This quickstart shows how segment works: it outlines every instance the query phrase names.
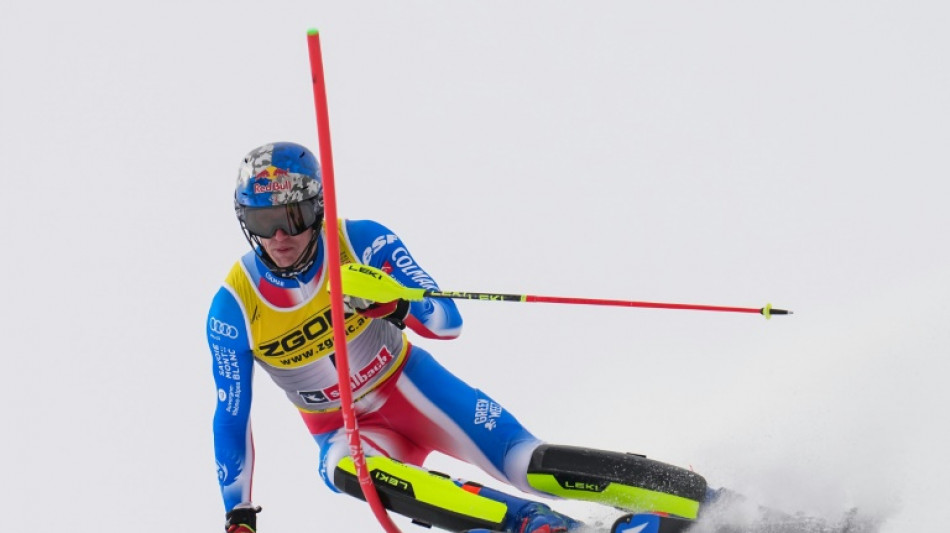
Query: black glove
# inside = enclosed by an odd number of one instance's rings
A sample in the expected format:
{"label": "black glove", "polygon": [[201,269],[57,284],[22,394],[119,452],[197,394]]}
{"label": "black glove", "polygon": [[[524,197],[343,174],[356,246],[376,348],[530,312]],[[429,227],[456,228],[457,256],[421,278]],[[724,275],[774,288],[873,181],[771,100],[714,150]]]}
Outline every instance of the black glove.
{"label": "black glove", "polygon": [[370,318],[387,320],[403,330],[406,327],[404,321],[409,314],[410,310],[410,302],[407,300],[399,299],[382,303],[354,297],[347,297],[344,302],[348,308],[362,315]]}
{"label": "black glove", "polygon": [[236,507],[226,514],[226,520],[225,528],[227,533],[256,533],[256,515],[263,509],[259,506],[253,506],[249,507]]}

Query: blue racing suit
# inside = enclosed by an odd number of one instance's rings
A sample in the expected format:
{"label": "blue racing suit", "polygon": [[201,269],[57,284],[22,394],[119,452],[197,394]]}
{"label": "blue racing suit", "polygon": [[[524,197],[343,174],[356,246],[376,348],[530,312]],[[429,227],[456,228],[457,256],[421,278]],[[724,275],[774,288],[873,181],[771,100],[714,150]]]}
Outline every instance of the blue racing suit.
{"label": "blue racing suit", "polygon": [[[286,393],[320,447],[320,472],[329,486],[336,490],[329,473],[348,452],[341,413],[327,277],[325,228],[318,238],[314,265],[296,279],[273,275],[253,250],[237,261],[214,298],[208,315],[207,332],[217,396],[213,425],[215,454],[225,511],[250,501],[254,458],[250,419],[254,362]],[[380,455],[418,466],[431,451],[438,451],[476,465],[498,479],[532,493],[526,475],[530,455],[541,443],[496,401],[449,373],[421,348],[411,345],[403,331],[389,321],[352,313],[345,320],[350,369],[350,384],[366,455]],[[438,289],[434,280],[420,267],[398,236],[376,221],[342,221],[340,225],[341,263],[357,262],[380,268],[407,287]],[[460,335],[462,320],[453,300],[428,298],[412,303],[405,325],[423,338],[452,339]]]}

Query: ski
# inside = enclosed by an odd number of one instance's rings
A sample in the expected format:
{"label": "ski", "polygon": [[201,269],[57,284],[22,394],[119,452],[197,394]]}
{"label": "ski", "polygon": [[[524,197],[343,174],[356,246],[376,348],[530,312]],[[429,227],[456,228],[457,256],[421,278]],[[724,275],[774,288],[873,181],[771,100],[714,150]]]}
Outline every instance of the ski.
{"label": "ski", "polygon": [[609,533],[681,533],[686,531],[695,521],[677,517],[645,513],[627,514],[620,517],[615,521]]}
{"label": "ski", "polygon": [[[604,530],[604,533],[680,533],[685,532],[694,521],[682,518],[645,513],[631,514],[621,515],[613,524],[609,530]],[[469,529],[463,533],[501,533],[492,530],[484,529]],[[589,526],[583,526],[580,531],[590,531]],[[600,527],[595,529],[600,532]]]}

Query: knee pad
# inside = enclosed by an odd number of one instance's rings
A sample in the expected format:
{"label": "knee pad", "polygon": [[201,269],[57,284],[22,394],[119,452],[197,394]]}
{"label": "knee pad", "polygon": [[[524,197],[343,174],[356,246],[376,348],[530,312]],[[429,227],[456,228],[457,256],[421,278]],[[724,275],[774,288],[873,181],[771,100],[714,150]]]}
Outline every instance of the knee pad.
{"label": "knee pad", "polygon": [[602,451],[570,446],[541,445],[532,454],[527,474],[528,482],[534,489],[559,497],[596,502],[631,511],[648,511],[665,513],[692,519],[697,517],[700,502],[705,498],[706,482],[702,476],[688,470],[648,459],[639,455]]}
{"label": "knee pad", "polygon": [[[387,509],[410,518],[415,522],[428,526],[434,526],[452,531],[461,531],[480,528],[491,530],[500,530],[508,509],[505,503],[478,495],[478,484],[455,482],[446,475],[410,465],[382,456],[366,457],[367,467],[382,504]],[[348,456],[340,460],[334,469],[333,482],[340,491],[365,500],[352,459]]]}

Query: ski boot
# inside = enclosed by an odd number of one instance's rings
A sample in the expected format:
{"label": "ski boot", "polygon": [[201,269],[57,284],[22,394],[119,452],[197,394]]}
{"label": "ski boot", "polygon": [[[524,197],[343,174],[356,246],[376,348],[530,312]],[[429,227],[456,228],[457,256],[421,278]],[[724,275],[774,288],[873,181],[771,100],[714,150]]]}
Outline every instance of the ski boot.
{"label": "ski boot", "polygon": [[512,514],[512,518],[506,524],[506,530],[516,533],[564,533],[577,530],[581,525],[581,523],[553,510],[548,506],[540,503],[532,502],[526,504]]}
{"label": "ski boot", "polygon": [[568,533],[576,530],[583,524],[565,515],[556,512],[546,505],[534,502],[525,504],[508,518],[504,524],[504,532],[485,529],[469,529],[465,533]]}

